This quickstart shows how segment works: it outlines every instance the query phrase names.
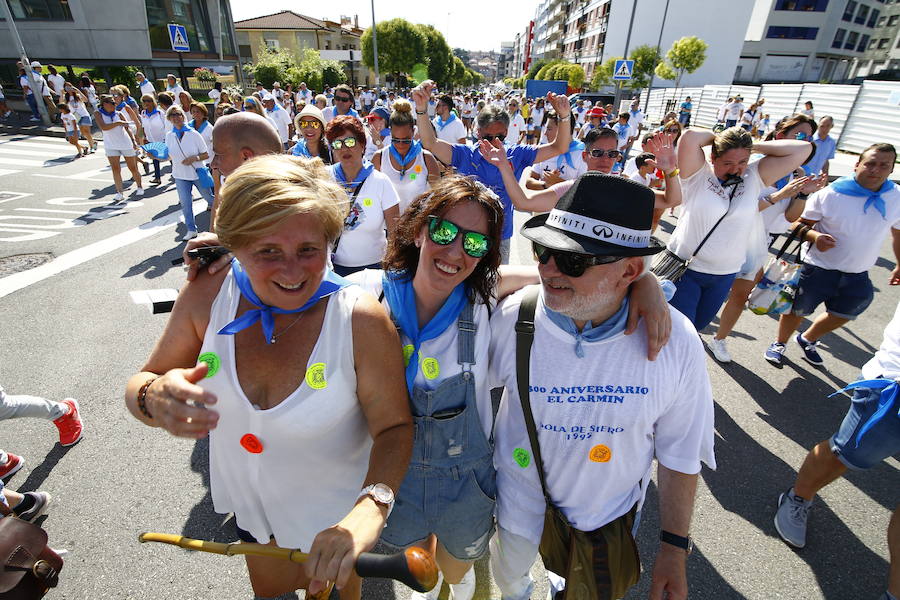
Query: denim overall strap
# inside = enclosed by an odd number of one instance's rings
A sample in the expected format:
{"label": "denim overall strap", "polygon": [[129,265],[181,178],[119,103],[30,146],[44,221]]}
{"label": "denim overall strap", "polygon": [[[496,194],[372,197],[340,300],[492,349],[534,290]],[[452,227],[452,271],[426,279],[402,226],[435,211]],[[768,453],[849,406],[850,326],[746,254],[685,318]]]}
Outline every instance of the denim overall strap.
{"label": "denim overall strap", "polygon": [[463,365],[463,372],[470,372],[471,366],[475,364],[475,335],[477,331],[477,326],[474,321],[474,304],[470,301],[466,305],[459,317],[457,323],[459,331],[458,338],[458,364]]}

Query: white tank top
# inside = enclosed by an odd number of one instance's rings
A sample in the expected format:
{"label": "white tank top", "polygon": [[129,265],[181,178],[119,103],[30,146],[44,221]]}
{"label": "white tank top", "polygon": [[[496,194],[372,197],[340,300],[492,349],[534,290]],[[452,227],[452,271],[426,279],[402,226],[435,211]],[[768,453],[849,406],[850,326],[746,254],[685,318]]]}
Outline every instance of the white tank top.
{"label": "white tank top", "polygon": [[[103,140],[105,148],[115,150],[130,150],[133,148],[131,140],[128,136],[123,127],[116,127],[112,129],[103,131]],[[128,122],[127,117],[120,111],[116,111],[115,115],[111,118],[101,112],[97,112],[106,124],[110,124],[117,121],[123,121]]]}
{"label": "white tank top", "polygon": [[424,151],[419,153],[403,175],[393,165],[390,158],[390,147],[378,151],[381,157],[381,171],[391,180],[399,197],[399,210],[402,215],[414,198],[428,189],[429,185],[427,180],[428,172],[424,157]]}
{"label": "white tank top", "polygon": [[264,544],[272,534],[281,546],[308,551],[316,534],[340,521],[353,508],[366,477],[372,440],[356,394],[351,321],[353,308],[363,290],[358,286],[348,286],[329,297],[321,333],[310,356],[304,381],[290,396],[273,408],[261,411],[252,405],[241,390],[235,366],[234,336],[216,333],[235,318],[241,295],[231,272],[227,274],[212,307],[200,357],[214,367],[200,385],[218,396],[215,409],[221,414],[216,429],[210,432],[210,487],[215,510],[220,513],[234,512],[238,525]]}

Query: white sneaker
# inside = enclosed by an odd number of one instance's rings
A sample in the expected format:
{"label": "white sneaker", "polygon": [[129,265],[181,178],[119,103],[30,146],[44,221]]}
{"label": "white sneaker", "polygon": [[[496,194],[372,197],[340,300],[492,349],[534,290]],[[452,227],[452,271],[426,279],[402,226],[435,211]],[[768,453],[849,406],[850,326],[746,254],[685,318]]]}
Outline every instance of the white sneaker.
{"label": "white sneaker", "polygon": [[713,337],[707,341],[707,346],[717,361],[726,364],[732,362],[732,358],[729,353],[726,346],[726,340],[724,339],[720,340]]}
{"label": "white sneaker", "polygon": [[193,239],[197,237],[199,233],[195,230],[188,230],[184,235],[182,238],[182,241],[188,241]]}
{"label": "white sneaker", "polygon": [[113,203],[117,203],[122,202],[124,201],[124,197],[122,193],[116,193],[113,197]]}
{"label": "white sneaker", "polygon": [[138,196],[143,196],[144,194],[144,189],[140,187],[138,187],[135,192],[135,195]]}
{"label": "white sneaker", "polygon": [[410,600],[437,600],[440,594],[443,581],[443,575],[439,571],[438,576],[438,581],[435,587],[428,592],[423,593],[414,591],[410,596]]}
{"label": "white sneaker", "polygon": [[473,565],[458,584],[450,584],[450,600],[472,600],[476,590],[476,579]]}

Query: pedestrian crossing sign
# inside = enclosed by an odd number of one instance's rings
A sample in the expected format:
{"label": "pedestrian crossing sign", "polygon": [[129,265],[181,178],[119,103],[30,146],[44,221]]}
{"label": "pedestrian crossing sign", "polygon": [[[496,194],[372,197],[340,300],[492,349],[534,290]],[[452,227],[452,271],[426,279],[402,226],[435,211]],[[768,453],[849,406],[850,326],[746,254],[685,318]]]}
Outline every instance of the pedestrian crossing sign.
{"label": "pedestrian crossing sign", "polygon": [[613,80],[630,80],[632,76],[634,64],[634,60],[620,60],[615,61],[614,69]]}
{"label": "pedestrian crossing sign", "polygon": [[168,24],[168,30],[172,49],[176,52],[190,52],[190,45],[185,26],[176,24]]}

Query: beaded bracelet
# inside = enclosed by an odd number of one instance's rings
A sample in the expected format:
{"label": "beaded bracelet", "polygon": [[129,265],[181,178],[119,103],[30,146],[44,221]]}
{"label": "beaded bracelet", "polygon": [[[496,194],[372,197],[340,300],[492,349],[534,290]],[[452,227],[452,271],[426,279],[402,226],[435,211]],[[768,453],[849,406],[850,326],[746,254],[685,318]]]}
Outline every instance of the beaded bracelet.
{"label": "beaded bracelet", "polygon": [[149,386],[159,377],[152,377],[143,384],[137,395],[137,404],[141,413],[149,419],[153,419],[152,415],[147,408],[146,403],[146,396]]}

